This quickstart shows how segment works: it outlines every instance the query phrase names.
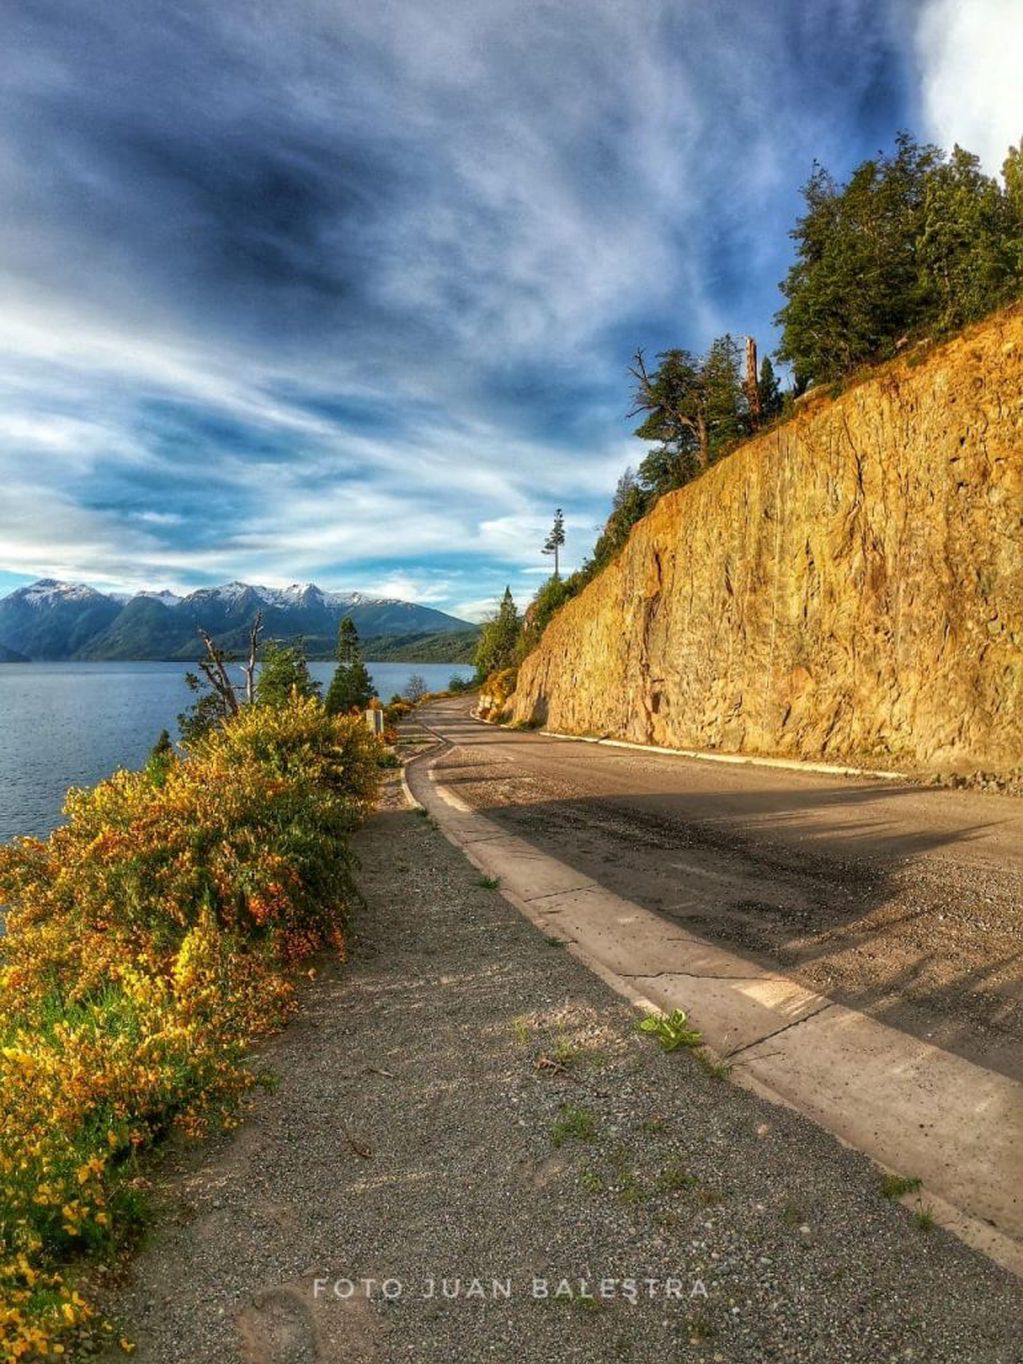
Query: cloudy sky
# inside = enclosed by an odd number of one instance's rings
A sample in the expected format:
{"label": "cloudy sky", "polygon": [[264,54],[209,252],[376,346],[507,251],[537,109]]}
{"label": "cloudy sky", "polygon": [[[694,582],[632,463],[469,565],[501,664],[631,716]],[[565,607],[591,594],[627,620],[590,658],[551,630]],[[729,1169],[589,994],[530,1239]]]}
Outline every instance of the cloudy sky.
{"label": "cloudy sky", "polygon": [[718,332],[753,333],[768,346],[801,185],[815,156],[841,176],[901,128],[978,151],[993,172],[1023,128],[1023,0],[324,0],[35,1],[6,7],[0,82],[0,593],[42,575],[87,581],[101,587],[193,587],[237,578],[277,585],[299,580],[405,596],[475,618],[507,581],[525,598],[550,568],[538,550],[555,505],[567,510],[569,567],[589,549],[620,470],[643,453],[629,433],[626,365],[633,347],[704,346]]}

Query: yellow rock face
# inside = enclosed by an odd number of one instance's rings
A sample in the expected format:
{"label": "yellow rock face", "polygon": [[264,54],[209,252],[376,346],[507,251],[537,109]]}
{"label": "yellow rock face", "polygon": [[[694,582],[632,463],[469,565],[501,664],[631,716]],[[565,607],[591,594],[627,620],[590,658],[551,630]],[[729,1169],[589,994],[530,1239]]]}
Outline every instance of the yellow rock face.
{"label": "yellow rock face", "polygon": [[921,769],[973,769],[1004,772],[1023,765],[1023,308],[1015,307],[946,345],[895,363],[837,399],[812,397],[789,423],[748,443],[688,487],[666,497],[636,526],[621,556],[558,614],[520,671],[514,715],[562,732],[593,733],[662,745],[870,762]]}

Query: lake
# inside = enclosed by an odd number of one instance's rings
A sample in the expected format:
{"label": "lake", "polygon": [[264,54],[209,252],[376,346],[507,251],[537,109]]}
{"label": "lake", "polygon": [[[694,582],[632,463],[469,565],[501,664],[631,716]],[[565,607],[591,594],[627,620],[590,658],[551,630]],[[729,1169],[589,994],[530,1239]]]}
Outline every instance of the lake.
{"label": "lake", "polygon": [[[195,664],[154,662],[53,663],[0,664],[0,842],[19,834],[44,835],[60,821],[64,793],[69,786],[90,786],[120,767],[140,767],[164,727],[177,738],[176,717],[192,700],[183,677]],[[444,690],[453,675],[469,678],[474,670],[463,664],[367,663],[375,686],[383,699],[402,691],[412,673],[421,674],[430,690]],[[333,673],[333,663],[310,663],[311,674],[325,686]]]}

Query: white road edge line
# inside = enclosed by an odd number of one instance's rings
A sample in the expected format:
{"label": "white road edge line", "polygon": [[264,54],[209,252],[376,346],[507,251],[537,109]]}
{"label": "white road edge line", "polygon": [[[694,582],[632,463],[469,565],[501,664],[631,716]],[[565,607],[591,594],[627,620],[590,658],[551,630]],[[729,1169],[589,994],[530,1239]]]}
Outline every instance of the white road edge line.
{"label": "white road edge line", "polygon": [[[442,833],[481,873],[498,878],[503,897],[541,929],[562,939],[572,954],[633,1005],[648,1011],[685,1007],[717,1056],[740,1050],[734,1074],[736,1081],[772,1101],[794,1108],[886,1169],[922,1178],[935,1220],[1002,1266],[1023,1277],[1023,1085],[870,1018],[700,939],[675,937],[674,926],[655,913],[596,886],[579,888],[579,872],[504,830],[445,789],[433,766],[442,753],[434,750],[402,770],[402,787],[413,806],[429,809]],[[758,1045],[770,1036],[771,1048],[760,1054]]]}
{"label": "white road edge line", "polygon": [[908,774],[896,771],[867,769],[851,766],[831,764],[808,760],[752,755],[734,754],[659,746],[603,737],[574,735],[545,730],[534,731],[544,737],[566,742],[582,742],[668,756],[734,765],[758,766],[793,771],[803,771],[817,774],[851,776],[897,781],[909,780]]}

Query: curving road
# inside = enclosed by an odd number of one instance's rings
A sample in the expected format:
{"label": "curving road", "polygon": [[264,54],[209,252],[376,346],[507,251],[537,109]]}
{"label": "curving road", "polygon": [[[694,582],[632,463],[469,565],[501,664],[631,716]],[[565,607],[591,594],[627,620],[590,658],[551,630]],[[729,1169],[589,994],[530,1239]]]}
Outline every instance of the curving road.
{"label": "curving road", "polygon": [[1023,1077],[1023,803],[1015,798],[748,765],[735,766],[496,729],[473,720],[466,700],[433,703],[422,711],[422,720],[451,746],[436,762],[437,780],[470,805],[608,889],[684,924],[687,930],[778,969],[825,995],[1017,1080]]}

